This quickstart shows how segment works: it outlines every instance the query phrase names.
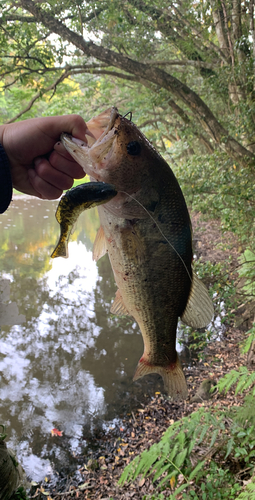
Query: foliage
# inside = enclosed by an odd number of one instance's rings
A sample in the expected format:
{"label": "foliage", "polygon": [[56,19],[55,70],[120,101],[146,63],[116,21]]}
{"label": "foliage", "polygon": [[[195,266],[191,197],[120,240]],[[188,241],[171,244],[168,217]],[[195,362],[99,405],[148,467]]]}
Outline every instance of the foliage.
{"label": "foliage", "polygon": [[223,391],[227,392],[232,386],[236,385],[235,394],[242,394],[244,391],[253,387],[253,388],[250,392],[254,397],[255,393],[255,389],[254,385],[255,381],[255,372],[249,373],[247,366],[241,366],[236,370],[232,370],[227,374],[218,382],[218,386],[219,392],[223,392]]}
{"label": "foliage", "polygon": [[241,265],[238,271],[239,276],[244,279],[244,284],[242,287],[243,292],[247,299],[254,299],[255,295],[255,253],[249,249],[246,249],[242,255],[239,260]]}
{"label": "foliage", "polygon": [[[254,484],[252,477],[255,463],[255,437],[254,400],[254,390],[255,374],[249,372],[246,367],[240,367],[239,370],[233,370],[222,378],[218,384],[219,392],[228,391],[232,386],[236,386],[235,394],[240,394],[250,389],[241,407],[227,408],[210,407],[208,410],[203,407],[190,415],[172,424],[163,435],[159,443],[155,444],[134,459],[125,469],[120,480],[120,485],[127,481],[133,481],[139,477],[150,477],[155,485],[157,493],[152,496],[143,497],[158,500],[163,499],[167,493],[171,492],[167,498],[172,500],[178,498],[181,492],[183,499],[237,499],[248,498],[253,500],[255,491]],[[245,478],[243,489],[240,479],[241,475]]]}
{"label": "foliage", "polygon": [[246,486],[245,490],[239,494],[237,498],[236,496],[236,500],[255,500],[255,485],[254,476]]}
{"label": "foliage", "polygon": [[[67,109],[76,108],[82,92],[86,101],[86,108],[98,108],[100,104],[100,87],[111,87],[111,92],[104,92],[118,99],[119,89],[123,87],[126,101],[129,95],[136,96],[136,109],[143,110],[143,121],[156,132],[158,142],[164,151],[165,142],[177,143],[181,141],[188,146],[187,154],[225,151],[227,156],[235,159],[245,166],[250,165],[254,171],[254,75],[253,58],[254,46],[253,7],[245,4],[242,9],[228,0],[222,5],[211,0],[194,7],[192,0],[163,4],[158,0],[113,0],[109,2],[98,0],[81,0],[74,6],[69,0],[45,1],[22,0],[18,3],[14,0],[0,0],[1,24],[0,33],[2,90],[7,101],[22,86],[23,93],[20,109],[11,110],[13,120],[29,112],[35,103],[40,103],[37,112],[45,99],[54,107],[53,102],[62,96]],[[150,107],[144,107],[143,96],[145,89],[149,97]],[[64,87],[74,85],[68,98]]]}
{"label": "foliage", "polygon": [[200,259],[194,260],[193,265],[194,272],[208,285],[209,291],[214,304],[214,317],[210,325],[205,329],[194,330],[194,329],[182,324],[181,326],[182,336],[178,338],[178,342],[187,346],[191,351],[195,352],[198,359],[205,359],[205,349],[209,342],[218,339],[220,335],[225,329],[224,323],[229,323],[232,319],[233,315],[232,311],[235,304],[235,299],[236,289],[232,269],[232,258],[230,257],[225,262],[213,263],[209,261],[204,262]]}
{"label": "foliage", "polygon": [[12,496],[10,499],[11,500],[28,500],[28,498],[25,490],[24,487],[20,486]]}
{"label": "foliage", "polygon": [[0,440],[4,440],[7,436],[6,432],[5,431],[5,425],[1,424],[0,423],[0,428],[2,428],[2,432],[0,434]]}
{"label": "foliage", "polygon": [[[236,458],[240,458],[250,465],[254,461],[255,434],[254,427],[240,434],[242,428],[238,425],[234,425],[229,430],[229,414],[221,411],[207,412],[204,408],[200,409],[170,426],[162,437],[161,441],[145,451],[126,467],[121,477],[120,484],[130,480],[134,481],[140,474],[144,477],[149,475],[159,491],[171,485],[173,492],[168,498],[175,499],[182,490],[183,499],[194,498],[220,498],[235,498],[236,492],[240,489],[240,485],[235,485],[235,477],[230,474],[227,464],[234,463]],[[247,442],[252,443],[252,450],[243,444],[244,436]]]}
{"label": "foliage", "polygon": [[[220,218],[222,231],[232,231],[237,235],[240,243],[240,248],[248,246],[252,249],[254,245],[255,225],[254,176],[252,172],[248,173],[246,169],[242,168],[237,168],[234,162],[221,153],[215,152],[211,155],[194,155],[183,161],[175,147],[168,150],[175,157],[174,170],[176,175],[181,185],[187,200],[194,210],[200,211],[207,215],[207,217],[216,219]],[[171,156],[169,162],[172,167]]]}
{"label": "foliage", "polygon": [[255,323],[254,323],[251,329],[246,332],[247,337],[243,343],[242,346],[242,353],[244,354],[248,352],[252,344],[252,343],[255,339]]}
{"label": "foliage", "polygon": [[203,262],[199,259],[194,261],[194,270],[199,277],[206,283],[208,283],[210,293],[214,303],[214,316],[220,318],[221,323],[223,323],[230,320],[231,316],[230,310],[234,304],[234,297],[236,290],[232,269],[232,259],[231,256],[223,262],[213,263],[209,261]]}

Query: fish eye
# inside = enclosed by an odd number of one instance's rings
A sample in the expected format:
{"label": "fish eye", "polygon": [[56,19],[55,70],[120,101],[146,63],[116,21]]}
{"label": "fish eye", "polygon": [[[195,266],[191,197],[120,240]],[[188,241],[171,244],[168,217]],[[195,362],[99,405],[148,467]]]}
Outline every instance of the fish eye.
{"label": "fish eye", "polygon": [[128,154],[135,156],[140,154],[141,150],[141,146],[139,142],[135,141],[132,141],[127,144],[127,150]]}

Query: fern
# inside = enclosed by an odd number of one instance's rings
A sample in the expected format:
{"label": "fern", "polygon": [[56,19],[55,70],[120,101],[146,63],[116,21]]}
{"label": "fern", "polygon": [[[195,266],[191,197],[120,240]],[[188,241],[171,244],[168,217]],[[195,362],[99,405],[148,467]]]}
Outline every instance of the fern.
{"label": "fern", "polygon": [[[169,469],[170,466],[168,462],[164,467],[160,468],[160,462],[158,464],[158,470],[155,474],[153,478],[153,482],[154,482]],[[161,460],[162,463],[165,463],[165,458]],[[173,474],[178,473],[175,470]]]}
{"label": "fern", "polygon": [[[243,392],[248,389],[252,387],[255,383],[255,372],[249,372],[248,368],[244,366],[240,366],[238,370],[232,370],[219,380],[217,387],[218,387],[219,392],[227,392],[233,385],[237,384],[235,392],[236,395]],[[255,389],[251,392],[255,395]]]}
{"label": "fern", "polygon": [[243,366],[238,369],[240,370],[232,370],[219,380],[218,384],[217,385],[219,392],[228,392],[231,387],[237,383],[241,376],[242,376],[246,377],[248,373],[249,373],[247,368]]}
{"label": "fern", "polygon": [[247,484],[245,488],[236,499],[237,500],[255,500],[255,478],[253,477],[250,483]]}
{"label": "fern", "polygon": [[241,266],[238,272],[240,277],[245,278],[245,284],[242,288],[242,289],[248,298],[253,298],[255,295],[255,254],[249,249],[247,249],[240,258],[239,260],[241,264]]}
{"label": "fern", "polygon": [[246,335],[248,335],[247,339],[243,342],[241,349],[241,352],[244,354],[248,352],[252,344],[252,343],[255,339],[255,323],[253,323],[252,328],[246,332]]}
{"label": "fern", "polygon": [[253,386],[255,382],[255,372],[253,372],[248,374],[250,375],[246,378],[244,375],[237,385],[236,389],[235,394],[241,393]]}
{"label": "fern", "polygon": [[[206,442],[209,450],[214,446],[221,428],[225,431],[225,426],[220,417],[217,420],[214,415],[207,414],[202,408],[188,417],[184,417],[181,421],[175,423],[167,429],[159,443],[153,445],[150,449],[145,451],[125,468],[120,480],[121,485],[126,481],[135,480],[141,473],[143,477],[149,476],[154,472],[153,482],[157,481],[160,477],[164,476],[158,486],[159,487],[174,476],[182,474],[187,482],[197,475],[203,467],[205,461],[198,462],[194,459],[191,461],[191,456],[196,446],[203,441],[203,446]],[[211,432],[211,427],[219,426]],[[193,467],[192,462],[196,462]]]}
{"label": "fern", "polygon": [[226,452],[225,459],[229,456],[232,451],[234,443],[234,438],[232,438],[234,437],[230,438],[227,444],[227,448]]}
{"label": "fern", "polygon": [[245,424],[248,425],[254,425],[255,427],[255,423],[254,402],[254,394],[252,393],[250,394],[249,394],[245,397],[243,406],[240,407],[236,409],[236,418],[238,422],[243,425]]}
{"label": "fern", "polygon": [[211,425],[208,424],[204,425],[201,431],[201,433],[198,440],[197,439],[197,444],[200,444],[202,441],[203,443],[203,441],[208,430],[210,426]]}
{"label": "fern", "polygon": [[[176,487],[167,500],[176,500],[182,491],[183,500],[194,499],[200,500],[209,499],[220,499],[224,500],[235,499],[240,489],[239,481],[235,481],[235,476],[229,472],[228,468],[222,469],[216,462],[224,455],[224,464],[231,463],[235,464],[240,460],[251,472],[255,462],[255,424],[244,426],[242,422],[247,420],[244,408],[237,408],[235,411],[221,408],[220,411],[214,408],[207,412],[204,407],[170,426],[163,435],[161,441],[145,451],[126,467],[119,482],[122,486],[125,481],[134,481],[140,474],[144,477],[150,477],[158,492],[151,497],[145,496],[144,499],[158,500],[162,498],[160,490],[174,484]],[[235,371],[235,382],[246,374],[250,377],[249,373],[242,367],[240,371]],[[248,405],[252,405],[252,399],[247,399],[247,415],[254,413]],[[229,384],[229,377],[226,376],[222,384],[223,389]]]}
{"label": "fern", "polygon": [[[176,500],[182,492],[183,500],[192,499],[196,500],[215,499],[229,500],[236,499],[236,494],[240,500],[244,498],[255,500],[255,483],[248,483],[245,490],[246,498],[240,491],[241,487],[233,472],[228,469],[228,464],[232,464],[232,469],[236,469],[238,473],[245,466],[245,470],[252,472],[255,465],[255,421],[254,406],[255,384],[255,372],[250,373],[246,366],[242,366],[225,375],[218,383],[219,392],[225,392],[234,386],[236,394],[249,390],[249,394],[245,397],[243,406],[230,409],[226,408],[219,409],[211,407],[208,412],[204,407],[170,426],[163,435],[159,443],[153,445],[150,449],[145,451],[126,467],[120,479],[120,484],[135,480],[140,474],[144,477],[150,477],[158,492],[151,497],[145,496],[144,499],[161,500],[162,496],[160,490],[170,487],[174,490],[167,500]],[[219,465],[224,457],[222,469]],[[249,472],[246,473],[249,478]]]}
{"label": "fern", "polygon": [[219,429],[215,429],[213,432],[210,444],[210,447],[211,449],[214,445],[216,441],[217,437],[219,433]]}

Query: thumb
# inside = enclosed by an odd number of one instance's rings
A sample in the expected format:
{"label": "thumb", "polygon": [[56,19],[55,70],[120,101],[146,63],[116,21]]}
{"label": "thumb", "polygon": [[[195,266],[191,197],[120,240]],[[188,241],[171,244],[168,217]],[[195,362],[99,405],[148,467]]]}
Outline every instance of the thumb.
{"label": "thumb", "polygon": [[82,117],[81,116],[76,114],[71,114],[73,115],[65,115],[56,117],[52,117],[53,120],[56,119],[56,123],[53,125],[56,125],[56,132],[60,133],[63,132],[69,133],[71,135],[79,139],[84,140],[85,140],[85,134],[88,133],[88,129],[86,124]]}

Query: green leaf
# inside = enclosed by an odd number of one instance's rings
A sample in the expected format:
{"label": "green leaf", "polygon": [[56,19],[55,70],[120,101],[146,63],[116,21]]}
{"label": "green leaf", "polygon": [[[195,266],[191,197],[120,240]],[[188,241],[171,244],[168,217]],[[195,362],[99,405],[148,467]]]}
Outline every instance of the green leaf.
{"label": "green leaf", "polygon": [[234,442],[234,438],[229,438],[231,439],[228,439],[227,446],[226,454],[225,456],[225,460],[228,457],[231,452],[233,448]]}
{"label": "green leaf", "polygon": [[202,460],[204,461],[198,462],[198,463],[191,473],[190,472],[189,479],[190,481],[194,479],[199,471],[203,468],[206,462],[206,460]]}

